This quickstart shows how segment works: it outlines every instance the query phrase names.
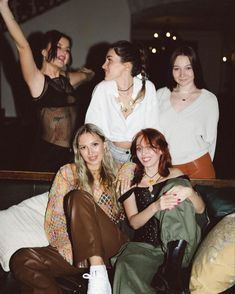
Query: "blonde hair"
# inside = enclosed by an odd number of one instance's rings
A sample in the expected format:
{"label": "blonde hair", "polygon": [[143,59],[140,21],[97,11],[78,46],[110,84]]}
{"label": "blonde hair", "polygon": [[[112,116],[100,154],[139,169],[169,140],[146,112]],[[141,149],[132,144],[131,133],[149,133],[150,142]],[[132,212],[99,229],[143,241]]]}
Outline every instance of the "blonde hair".
{"label": "blonde hair", "polygon": [[[92,174],[88,168],[87,165],[82,156],[79,149],[79,139],[81,135],[87,133],[99,136],[100,139],[105,143],[107,140],[103,133],[97,126],[93,124],[87,123],[78,129],[73,141],[73,147],[78,178],[77,179],[79,189],[86,191],[91,194],[93,194],[92,188],[94,183],[94,179]],[[112,201],[115,207],[119,207],[117,202],[116,191],[116,182],[117,166],[114,161],[109,148],[105,147],[103,158],[101,163],[100,176],[100,180],[101,184],[104,188],[104,190],[110,194]]]}

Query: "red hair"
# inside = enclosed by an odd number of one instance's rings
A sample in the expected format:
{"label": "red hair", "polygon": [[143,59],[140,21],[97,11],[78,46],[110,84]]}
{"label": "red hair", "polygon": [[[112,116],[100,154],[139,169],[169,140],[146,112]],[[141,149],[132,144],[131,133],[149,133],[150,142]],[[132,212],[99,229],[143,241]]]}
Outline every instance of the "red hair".
{"label": "red hair", "polygon": [[145,128],[147,129],[143,129],[137,133],[132,142],[131,148],[132,160],[136,164],[135,175],[133,179],[133,184],[139,183],[141,180],[144,174],[144,167],[137,157],[136,147],[137,143],[137,140],[141,137],[146,142],[154,149],[159,149],[162,153],[160,157],[158,169],[159,173],[162,177],[165,177],[169,175],[169,167],[172,167],[171,157],[169,152],[168,145],[165,138],[163,134],[157,130],[152,128]]}

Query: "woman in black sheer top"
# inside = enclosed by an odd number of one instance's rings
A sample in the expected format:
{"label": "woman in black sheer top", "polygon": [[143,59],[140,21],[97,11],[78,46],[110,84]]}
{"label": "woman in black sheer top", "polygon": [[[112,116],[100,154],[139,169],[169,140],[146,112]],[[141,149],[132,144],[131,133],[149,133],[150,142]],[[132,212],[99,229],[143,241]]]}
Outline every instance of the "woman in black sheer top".
{"label": "woman in black sheer top", "polygon": [[41,41],[40,49],[42,62],[39,68],[35,61],[34,56],[29,43],[14,16],[8,4],[9,0],[0,0],[0,13],[11,36],[16,46],[18,53],[23,77],[29,89],[32,99],[37,105],[39,125],[39,133],[33,145],[29,169],[40,171],[56,171],[63,165],[73,161],[74,155],[72,149],[72,144],[74,133],[76,129],[77,111],[76,103],[75,88],[84,82],[92,79],[94,75],[93,71],[85,68],[74,70],[69,69],[72,62],[71,49],[72,39],[65,34],[56,30],[52,30],[45,33]]}

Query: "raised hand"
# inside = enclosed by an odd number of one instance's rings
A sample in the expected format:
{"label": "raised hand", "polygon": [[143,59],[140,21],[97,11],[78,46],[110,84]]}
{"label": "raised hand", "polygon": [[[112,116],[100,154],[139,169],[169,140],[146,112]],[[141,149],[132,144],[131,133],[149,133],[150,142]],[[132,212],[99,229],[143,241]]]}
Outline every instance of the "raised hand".
{"label": "raised hand", "polygon": [[6,7],[8,8],[8,0],[0,0],[0,13],[1,11],[4,7]]}

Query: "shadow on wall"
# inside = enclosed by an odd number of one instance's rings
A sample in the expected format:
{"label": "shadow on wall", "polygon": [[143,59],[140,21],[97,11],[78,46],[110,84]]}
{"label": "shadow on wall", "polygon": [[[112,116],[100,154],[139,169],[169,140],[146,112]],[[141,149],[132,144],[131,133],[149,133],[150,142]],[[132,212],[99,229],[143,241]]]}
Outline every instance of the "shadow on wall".
{"label": "shadow on wall", "polygon": [[88,83],[86,83],[78,87],[76,91],[79,100],[78,105],[78,126],[80,126],[84,123],[85,115],[91,99],[92,92],[94,88],[98,83],[104,79],[104,72],[102,68],[102,66],[105,61],[105,57],[109,48],[109,43],[105,42],[101,42],[94,45],[89,49],[87,56],[86,61],[84,66],[88,68],[94,70],[95,74],[94,78]]}
{"label": "shadow on wall", "polygon": [[31,97],[27,86],[23,78],[19,63],[9,42],[2,33],[0,36],[1,41],[0,52],[0,58],[4,74],[7,80],[11,87],[14,102],[16,113],[17,119],[18,117],[23,124],[35,124],[35,112]]}

